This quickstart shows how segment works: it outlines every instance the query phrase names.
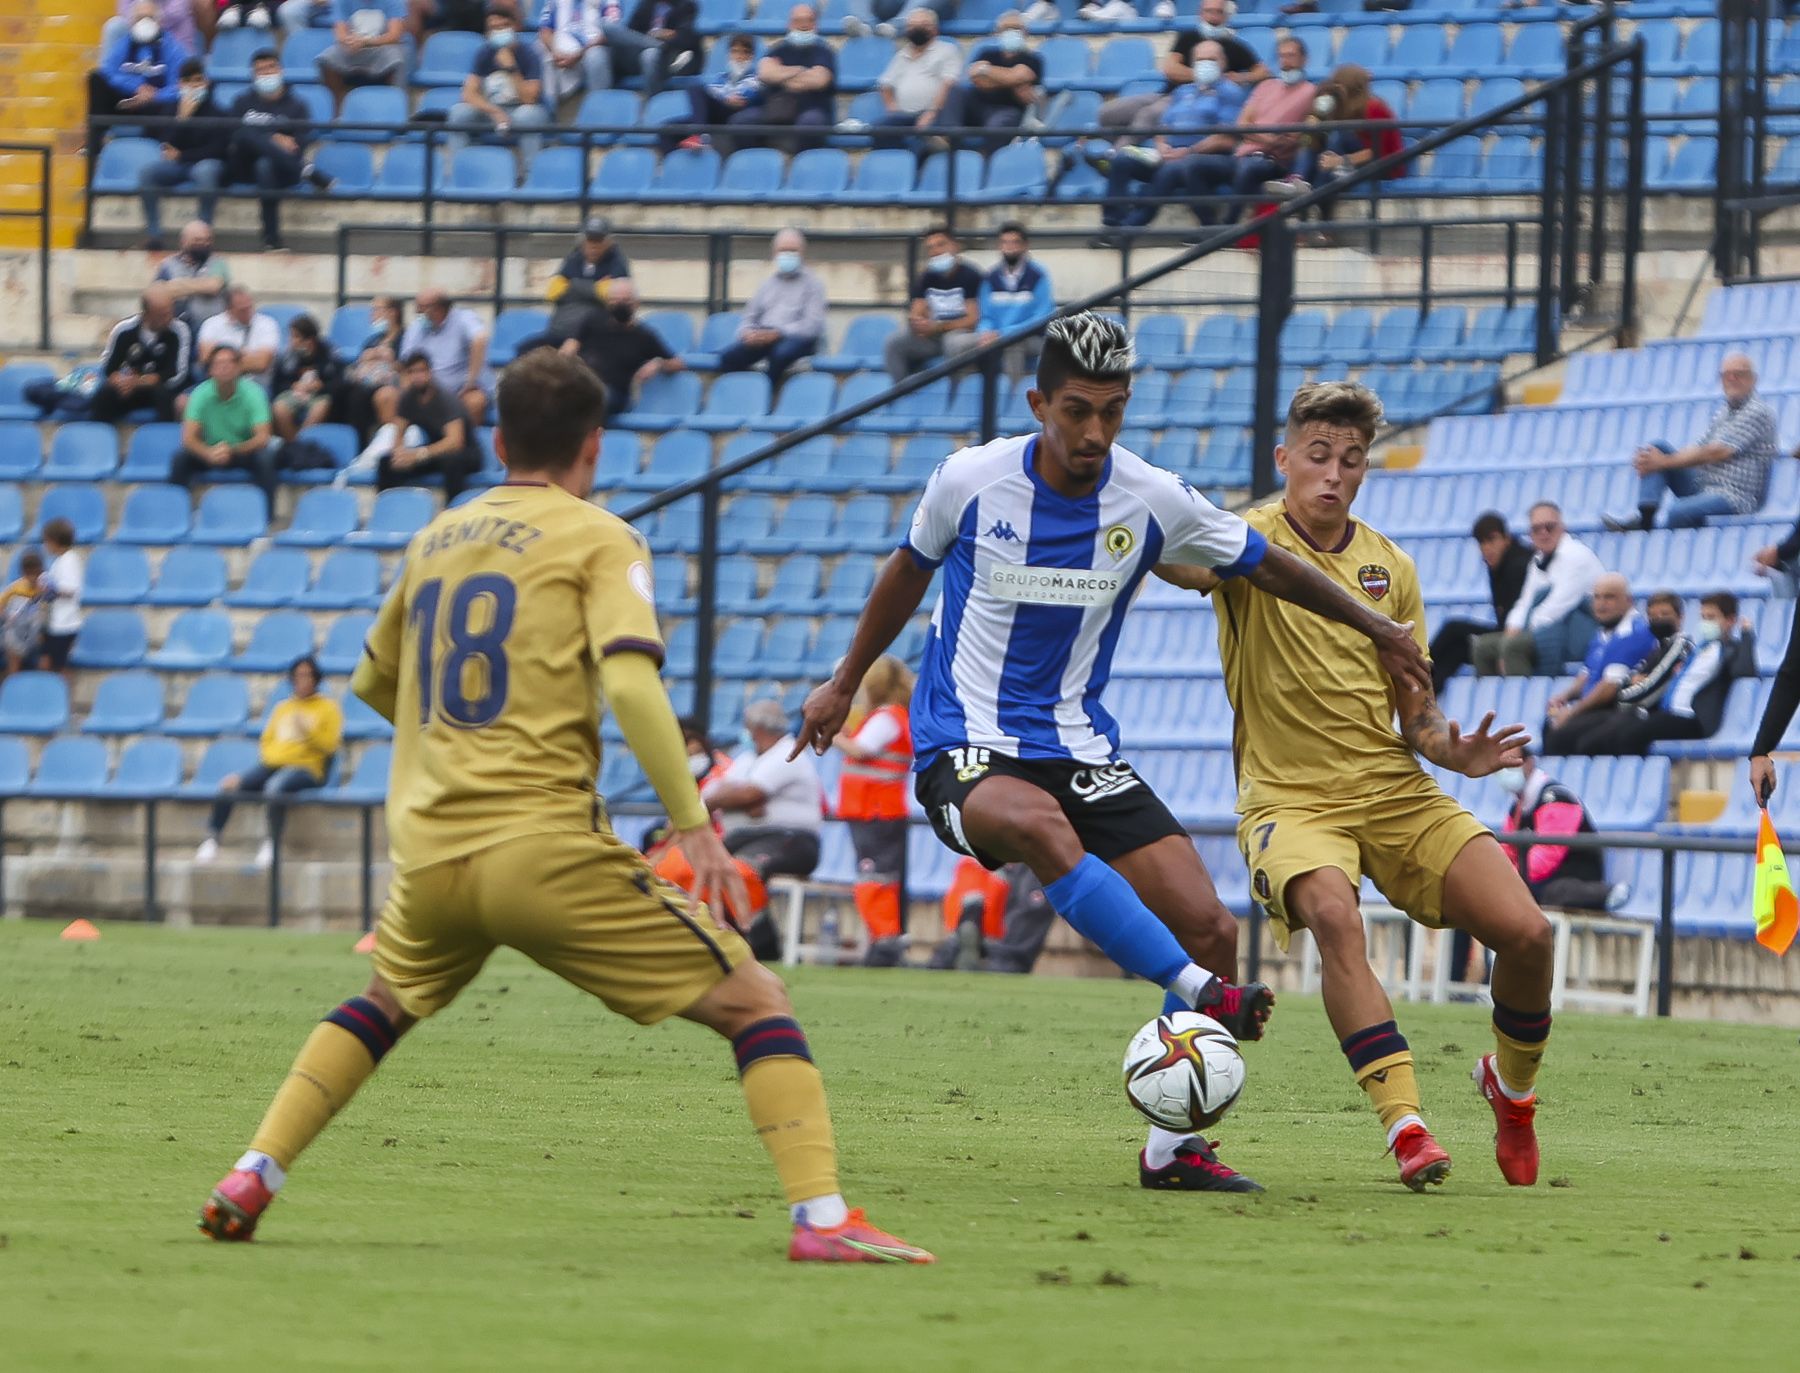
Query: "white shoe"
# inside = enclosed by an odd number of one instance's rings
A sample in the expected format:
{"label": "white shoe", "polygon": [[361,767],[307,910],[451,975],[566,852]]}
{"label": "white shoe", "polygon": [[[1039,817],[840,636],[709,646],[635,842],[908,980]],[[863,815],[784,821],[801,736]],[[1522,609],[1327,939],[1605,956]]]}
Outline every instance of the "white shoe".
{"label": "white shoe", "polygon": [[254,862],[256,867],[260,869],[267,869],[272,865],[274,856],[274,847],[271,840],[265,839],[260,846],[255,856]]}
{"label": "white shoe", "polygon": [[195,853],[193,861],[197,864],[208,865],[216,861],[219,853],[219,846],[216,839],[208,837],[200,844]]}
{"label": "white shoe", "polygon": [[1175,18],[1177,13],[1176,7],[1172,0],[1159,0],[1153,11],[1153,17],[1162,20],[1171,20]]}
{"label": "white shoe", "polygon": [[1615,912],[1622,908],[1630,898],[1632,889],[1629,883],[1617,882],[1610,887],[1605,900],[1605,909],[1609,912]]}
{"label": "white shoe", "polygon": [[1106,3],[1085,5],[1078,11],[1079,17],[1090,22],[1117,22],[1137,18],[1137,10],[1126,0],[1106,0]]}
{"label": "white shoe", "polygon": [[230,9],[219,15],[216,27],[221,30],[233,29],[239,27],[243,22],[241,13],[235,9]]}
{"label": "white shoe", "polygon": [[878,37],[891,40],[897,36],[898,31],[893,23],[884,21],[875,25],[873,32]]}
{"label": "white shoe", "polygon": [[844,31],[848,38],[860,38],[868,36],[870,32],[870,28],[867,22],[858,15],[846,15],[843,20]]}
{"label": "white shoe", "polygon": [[1061,11],[1053,0],[1036,0],[1022,15],[1027,25],[1042,24],[1054,24],[1060,21]]}
{"label": "white shoe", "polygon": [[267,9],[258,7],[250,12],[246,21],[249,26],[261,30],[268,30],[272,25],[272,19]]}

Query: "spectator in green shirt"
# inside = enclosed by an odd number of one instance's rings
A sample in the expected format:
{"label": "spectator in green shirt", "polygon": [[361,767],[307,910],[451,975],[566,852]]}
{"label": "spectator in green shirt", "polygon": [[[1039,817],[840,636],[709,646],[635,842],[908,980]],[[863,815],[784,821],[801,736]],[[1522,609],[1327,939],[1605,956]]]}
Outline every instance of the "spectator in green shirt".
{"label": "spectator in green shirt", "polygon": [[272,518],[277,477],[275,454],[271,445],[271,411],[267,395],[255,380],[242,376],[242,353],[233,345],[222,344],[214,349],[208,364],[209,379],[198,386],[187,399],[182,428],[182,444],[171,463],[170,482],[190,488],[198,478],[230,469],[244,470],[265,495]]}

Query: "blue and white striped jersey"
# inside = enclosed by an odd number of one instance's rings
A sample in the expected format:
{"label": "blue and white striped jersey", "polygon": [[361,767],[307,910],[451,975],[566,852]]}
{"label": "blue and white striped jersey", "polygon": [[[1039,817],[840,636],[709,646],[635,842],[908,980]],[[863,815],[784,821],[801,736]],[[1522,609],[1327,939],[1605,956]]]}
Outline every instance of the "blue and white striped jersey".
{"label": "blue and white striped jersey", "polygon": [[1037,435],[1005,438],[954,453],[931,475],[903,546],[925,568],[943,567],[943,582],[910,711],[917,770],[949,747],[972,743],[1019,759],[1056,759],[1095,764],[1111,761],[1118,749],[1119,727],[1100,703],[1125,613],[1142,578],[1160,561],[1204,565],[1228,577],[1250,572],[1262,561],[1266,540],[1236,515],[1215,507],[1180,478],[1115,445],[1096,491],[1074,501],[1053,491],[1034,471]]}

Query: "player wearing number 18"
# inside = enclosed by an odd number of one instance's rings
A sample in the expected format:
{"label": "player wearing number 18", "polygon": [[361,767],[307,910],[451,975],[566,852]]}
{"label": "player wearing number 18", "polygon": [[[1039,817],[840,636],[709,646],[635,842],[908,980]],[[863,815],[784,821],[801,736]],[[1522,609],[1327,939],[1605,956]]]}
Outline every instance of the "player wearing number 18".
{"label": "player wearing number 18", "polygon": [[[394,876],[376,931],[373,977],[362,994],[344,1001],[311,1034],[243,1156],[201,1209],[201,1228],[218,1239],[248,1239],[296,1159],[412,1025],[447,1006],[500,944],[512,947],[641,1024],[679,1015],[732,1040],[751,1118],[786,1188],[795,1223],[790,1258],[826,1261],[930,1262],[932,1256],[873,1227],[839,1195],[832,1132],[821,1079],[780,980],[757,963],[716,898],[747,907],[741,879],[713,830],[692,778],[682,735],[658,675],[663,654],[646,547],[632,528],[584,499],[592,488],[606,393],[577,360],[541,350],[512,363],[499,382],[496,448],[509,480],[465,506],[444,512],[412,540],[404,568],[371,631],[352,689],[396,725],[387,817]],[[601,696],[670,816],[695,878],[693,899],[664,881],[607,826],[595,793]]]}

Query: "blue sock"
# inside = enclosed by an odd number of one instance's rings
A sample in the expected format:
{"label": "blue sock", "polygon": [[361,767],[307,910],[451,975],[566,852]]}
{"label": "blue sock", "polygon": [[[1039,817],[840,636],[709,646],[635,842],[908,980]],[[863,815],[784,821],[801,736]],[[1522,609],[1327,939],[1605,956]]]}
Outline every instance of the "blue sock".
{"label": "blue sock", "polygon": [[1100,947],[1122,969],[1167,987],[1192,961],[1169,930],[1154,915],[1124,878],[1092,854],[1086,855],[1069,873],[1044,887],[1045,897],[1073,928]]}

